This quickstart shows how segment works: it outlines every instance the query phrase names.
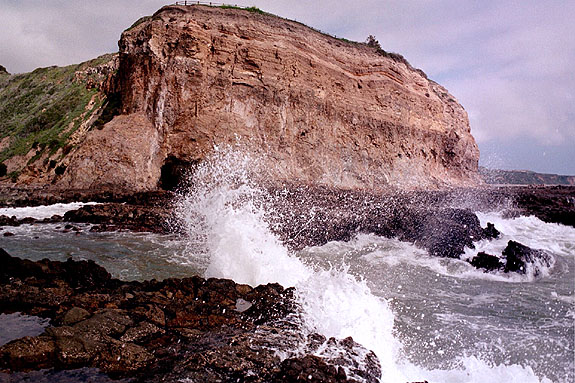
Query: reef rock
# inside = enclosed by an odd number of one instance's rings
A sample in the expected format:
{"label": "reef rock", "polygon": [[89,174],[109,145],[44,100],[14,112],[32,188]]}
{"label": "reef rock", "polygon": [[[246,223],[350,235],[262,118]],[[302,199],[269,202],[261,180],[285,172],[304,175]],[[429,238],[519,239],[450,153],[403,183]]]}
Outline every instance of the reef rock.
{"label": "reef rock", "polygon": [[121,113],[99,130],[93,130],[71,156],[66,170],[56,184],[62,187],[85,189],[103,185],[131,190],[150,190],[162,185],[174,185],[173,180],[162,182],[162,175],[173,177],[173,169],[194,164],[209,156],[215,145],[232,144],[260,158],[262,176],[269,180],[347,188],[377,189],[392,186],[403,188],[473,185],[479,183],[478,168],[479,151],[471,134],[466,111],[446,90],[409,65],[402,57],[365,44],[344,41],[283,18],[242,9],[196,6],[167,6],[123,33],[120,41],[119,66],[114,89],[121,98]]}
{"label": "reef rock", "polygon": [[[53,371],[66,370],[96,369],[115,378],[127,378],[132,382],[288,382],[304,381],[355,382],[359,378],[368,383],[377,382],[382,371],[376,355],[349,338],[340,340],[305,331],[298,315],[300,309],[293,295],[293,288],[285,289],[277,284],[260,285],[254,288],[222,279],[193,277],[160,281],[130,282],[113,279],[107,271],[91,261],[73,261],[59,262],[46,259],[36,262],[12,257],[0,248],[0,313],[20,313],[52,319],[49,325],[41,335],[22,337],[0,345],[0,381],[62,381],[53,376]],[[94,381],[80,378],[68,381]],[[280,350],[286,359],[281,358],[276,350]],[[42,369],[51,369],[39,376]],[[326,356],[314,356],[320,351]]]}

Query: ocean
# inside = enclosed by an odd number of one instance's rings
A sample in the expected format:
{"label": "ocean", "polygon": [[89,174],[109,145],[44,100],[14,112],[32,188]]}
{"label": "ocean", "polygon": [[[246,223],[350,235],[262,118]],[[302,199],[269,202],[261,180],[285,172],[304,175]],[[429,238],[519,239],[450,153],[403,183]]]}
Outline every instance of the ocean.
{"label": "ocean", "polygon": [[[35,260],[47,257],[56,260],[91,259],[108,269],[114,277],[130,280],[160,279],[198,274],[208,277],[229,278],[252,286],[272,282],[296,287],[296,298],[301,307],[300,319],[303,330],[340,338],[350,337],[376,353],[382,365],[381,382],[522,382],[547,382],[570,383],[575,382],[575,228],[545,223],[534,217],[505,218],[499,211],[477,211],[482,226],[491,221],[503,235],[497,240],[475,242],[476,249],[466,249],[462,260],[432,257],[416,245],[370,234],[359,234],[347,242],[339,241],[295,251],[286,247],[274,233],[268,195],[252,178],[250,160],[227,153],[200,167],[177,205],[175,216],[180,234],[170,235],[122,232],[89,233],[89,225],[76,224],[80,232],[64,230],[63,224],[35,224],[3,229],[15,235],[0,238],[0,246],[12,255]],[[535,265],[524,274],[484,273],[464,261],[480,252],[501,253],[510,238],[553,256],[551,265]],[[77,206],[60,206],[4,211],[0,214],[31,216],[64,211]],[[276,351],[285,357],[298,354],[298,348]]]}

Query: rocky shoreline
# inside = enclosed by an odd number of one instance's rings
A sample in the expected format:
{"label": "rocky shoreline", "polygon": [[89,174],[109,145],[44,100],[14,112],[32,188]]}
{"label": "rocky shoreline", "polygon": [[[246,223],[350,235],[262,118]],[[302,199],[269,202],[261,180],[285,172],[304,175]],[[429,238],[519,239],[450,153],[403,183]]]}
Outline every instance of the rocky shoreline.
{"label": "rocky shoreline", "polygon": [[[129,282],[113,279],[106,270],[92,262],[70,260],[63,262],[44,260],[36,262],[15,258],[0,250],[0,313],[21,313],[50,319],[50,326],[39,336],[19,338],[0,347],[0,381],[50,380],[46,375],[64,369],[81,375],[95,368],[100,377],[88,381],[105,382],[108,377],[138,382],[195,380],[202,381],[297,382],[301,381],[340,382],[360,380],[374,382],[381,373],[377,357],[351,339],[326,339],[321,335],[302,331],[292,289],[273,284],[253,288],[230,281],[197,277],[159,281]],[[284,186],[268,189],[265,205],[270,226],[288,247],[295,250],[336,240],[348,240],[358,233],[372,233],[415,243],[435,256],[458,258],[476,239],[497,237],[499,233],[493,225],[481,226],[474,211],[497,207],[508,215],[533,214],[545,221],[575,226],[575,187],[517,187],[377,194],[329,189]],[[171,218],[178,195],[164,191],[138,194],[69,192],[60,194],[23,189],[11,194],[5,190],[0,192],[3,206],[23,206],[75,201],[100,201],[98,205],[88,205],[63,215],[41,220],[0,216],[0,236],[7,236],[10,226],[58,222],[72,233],[77,223],[90,223],[92,231],[125,230],[164,233],[178,231]],[[481,253],[468,262],[485,271],[525,273],[528,264],[553,262],[548,255],[510,240],[507,248],[499,255]],[[336,359],[314,355],[320,347],[338,350]],[[274,350],[285,351],[289,355],[281,360]],[[362,364],[352,358],[364,354]]]}
{"label": "rocky shoreline", "polygon": [[[276,197],[274,202],[287,203],[287,207],[302,210],[310,209],[310,201],[324,209],[341,210],[336,204],[342,201],[358,206],[384,206],[399,208],[408,206],[424,207],[436,209],[446,205],[473,210],[499,209],[509,216],[532,215],[548,223],[557,223],[575,227],[575,186],[492,186],[480,188],[454,189],[439,191],[393,191],[385,193],[376,193],[317,187],[306,187],[285,185],[280,187],[274,186],[268,188],[269,195]],[[107,207],[88,207],[69,216],[68,220],[72,222],[95,222],[116,217],[115,223],[120,228],[131,224],[135,230],[157,232],[167,232],[173,228],[169,226],[162,226],[145,219],[139,224],[134,224],[134,213],[166,221],[171,214],[178,193],[159,189],[155,191],[136,193],[127,191],[107,189],[95,190],[73,190],[53,188],[13,187],[0,186],[0,207],[15,207],[48,205],[58,203],[81,202],[99,202],[111,205]],[[4,216],[0,222],[0,226],[11,226],[19,223]],[[347,211],[352,212],[351,206]]]}
{"label": "rocky shoreline", "polygon": [[[50,319],[50,325],[40,336],[18,338],[0,347],[0,370],[4,372],[30,371],[42,369],[68,370],[89,367],[99,369],[115,379],[129,379],[133,382],[179,382],[186,379],[194,381],[291,382],[353,382],[355,377],[368,382],[378,382],[380,367],[376,356],[349,338],[340,340],[306,332],[297,325],[298,308],[293,296],[293,289],[286,289],[275,283],[252,288],[229,280],[196,277],[161,281],[129,282],[113,279],[106,270],[90,261],[73,261],[61,262],[45,260],[34,262],[13,257],[0,249],[0,259],[3,266],[0,276],[0,313],[18,312]],[[339,350],[340,358],[314,356],[320,348]],[[274,350],[280,350],[290,356],[282,360]]]}
{"label": "rocky shoreline", "polygon": [[[457,258],[463,254],[465,247],[474,248],[473,242],[482,239],[490,239],[498,237],[498,229],[492,225],[482,228],[474,211],[500,210],[507,216],[533,215],[546,222],[558,223],[575,227],[575,187],[565,186],[543,187],[490,187],[475,189],[457,189],[445,191],[393,191],[381,193],[286,185],[280,187],[268,187],[265,200],[259,201],[267,212],[266,218],[278,237],[293,251],[308,246],[320,246],[330,241],[346,241],[359,233],[370,233],[413,243],[426,250],[433,256]],[[39,220],[4,216],[0,215],[0,235],[12,235],[5,227],[36,223],[63,222],[65,230],[74,231],[77,223],[92,224],[90,230],[99,232],[121,230],[137,232],[171,233],[180,231],[178,223],[174,218],[174,205],[178,203],[178,193],[163,191],[130,194],[114,191],[67,191],[63,192],[28,189],[0,190],[0,204],[7,206],[30,206],[73,201],[100,201],[98,205],[87,205],[59,216]],[[494,270],[486,257],[475,260],[472,264],[487,271]],[[504,265],[498,269],[511,270]],[[521,256],[527,259],[533,256]]]}

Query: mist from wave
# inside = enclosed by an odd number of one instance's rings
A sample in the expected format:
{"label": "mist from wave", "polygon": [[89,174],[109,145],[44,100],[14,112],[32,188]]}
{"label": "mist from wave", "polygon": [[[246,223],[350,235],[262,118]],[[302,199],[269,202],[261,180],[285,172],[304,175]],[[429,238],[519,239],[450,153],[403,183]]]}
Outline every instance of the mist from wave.
{"label": "mist from wave", "polygon": [[[229,148],[216,148],[214,156],[203,163],[195,172],[178,206],[177,213],[189,238],[187,251],[175,260],[184,264],[202,259],[207,263],[206,276],[227,278],[252,285],[275,282],[296,288],[296,297],[302,308],[301,318],[306,331],[342,338],[350,336],[377,354],[382,366],[382,382],[420,381],[461,382],[507,381],[512,382],[547,382],[550,375],[555,381],[567,382],[573,379],[572,365],[567,360],[573,355],[572,328],[555,322],[567,316],[570,304],[556,305],[551,293],[542,300],[532,302],[531,289],[541,294],[539,286],[528,280],[518,281],[516,291],[509,291],[510,284],[472,268],[467,262],[429,257],[425,251],[395,240],[363,235],[350,242],[336,242],[294,253],[289,251],[273,233],[266,220],[270,207],[266,202],[269,196],[253,179],[259,162]],[[552,339],[545,341],[550,334],[538,335],[523,330],[539,328],[542,322],[548,323]],[[559,255],[572,258],[567,260],[565,274],[573,273],[572,252],[568,244]],[[565,289],[555,295],[573,297],[573,290]],[[503,220],[500,224],[503,232],[512,232]],[[496,280],[497,290],[485,289]],[[567,240],[574,232],[566,231]],[[556,314],[545,314],[550,310]]]}

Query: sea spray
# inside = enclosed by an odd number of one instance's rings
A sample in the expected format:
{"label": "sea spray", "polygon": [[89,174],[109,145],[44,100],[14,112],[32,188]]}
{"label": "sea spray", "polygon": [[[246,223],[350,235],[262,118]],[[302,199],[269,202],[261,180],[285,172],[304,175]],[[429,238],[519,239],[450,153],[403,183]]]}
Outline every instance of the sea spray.
{"label": "sea spray", "polygon": [[308,331],[318,332],[328,337],[343,338],[350,336],[356,341],[369,349],[374,351],[379,359],[382,370],[382,382],[390,382],[405,381],[406,377],[397,369],[396,362],[400,355],[401,344],[393,337],[394,317],[386,301],[375,296],[371,292],[365,281],[360,281],[348,273],[346,268],[340,269],[318,269],[311,277],[296,286],[296,294],[303,311],[304,323]]}
{"label": "sea spray", "polygon": [[192,239],[188,250],[189,256],[208,257],[206,277],[233,278],[236,282],[249,284],[253,286],[273,282],[277,282],[288,288],[309,277],[312,272],[296,258],[292,256],[271,231],[264,219],[265,192],[255,185],[252,172],[257,172],[257,163],[251,157],[227,147],[216,147],[213,156],[202,163],[193,174],[189,189],[182,197],[177,206],[177,213],[185,231]]}
{"label": "sea spray", "polygon": [[[400,344],[392,337],[393,315],[386,302],[373,296],[364,282],[360,282],[344,270],[328,269],[314,269],[313,265],[306,265],[286,248],[272,232],[265,218],[266,203],[271,197],[255,183],[253,174],[257,169],[257,162],[247,155],[227,148],[216,148],[214,155],[197,168],[190,183],[191,187],[183,196],[178,205],[178,213],[186,230],[194,239],[203,238],[205,242],[201,247],[195,241],[191,244],[189,256],[193,258],[200,249],[200,256],[209,256],[206,277],[230,278],[238,282],[254,285],[277,282],[286,287],[296,286],[296,297],[302,308],[299,318],[304,330],[320,333],[328,337],[344,338],[350,336],[367,347],[376,351],[386,375],[395,370],[392,365]],[[325,349],[317,352],[329,360],[331,351]]]}
{"label": "sea spray", "polygon": [[[270,212],[269,195],[255,182],[259,161],[227,147],[215,149],[214,155],[201,164],[192,175],[189,190],[183,193],[177,211],[184,230],[190,238],[187,254],[187,258],[204,257],[207,263],[206,276],[229,278],[253,285],[278,282],[286,287],[295,286],[297,300],[303,311],[291,320],[300,322],[303,330],[341,338],[349,336],[376,352],[382,367],[382,382],[402,382],[427,380],[431,382],[484,382],[486,377],[492,381],[541,382],[530,367],[506,362],[489,362],[489,348],[470,357],[464,350],[461,354],[443,354],[445,350],[423,347],[440,359],[452,358],[437,368],[432,363],[426,368],[417,366],[428,364],[424,355],[404,351],[398,339],[403,337],[394,324],[394,315],[386,298],[390,297],[389,290],[379,288],[375,296],[371,290],[378,280],[393,280],[394,274],[373,275],[374,268],[351,273],[347,265],[357,262],[357,258],[350,257],[343,264],[321,265],[291,252],[277,239],[267,222]],[[408,342],[409,346],[416,348],[422,345],[433,345],[433,335],[425,335],[415,342]],[[405,259],[426,257],[424,262],[432,264],[439,262],[416,251]],[[299,345],[290,350],[278,350],[278,354],[287,357],[298,353]],[[334,351],[325,347],[316,350],[316,354],[329,358]],[[416,300],[411,310],[425,309],[426,299]],[[378,260],[379,256],[365,255],[366,260]],[[422,284],[428,284],[424,279],[412,278]],[[394,311],[403,309],[395,303]],[[326,259],[332,259],[331,254],[325,254]],[[461,341],[465,339],[465,334],[461,333]]]}
{"label": "sea spray", "polygon": [[73,202],[71,203],[60,203],[49,205],[18,207],[8,207],[0,208],[0,215],[4,215],[10,217],[14,216],[18,219],[21,219],[29,217],[39,220],[49,218],[55,215],[63,216],[66,212],[78,209],[84,206],[98,204],[95,202],[88,202],[84,203],[80,202]]}

